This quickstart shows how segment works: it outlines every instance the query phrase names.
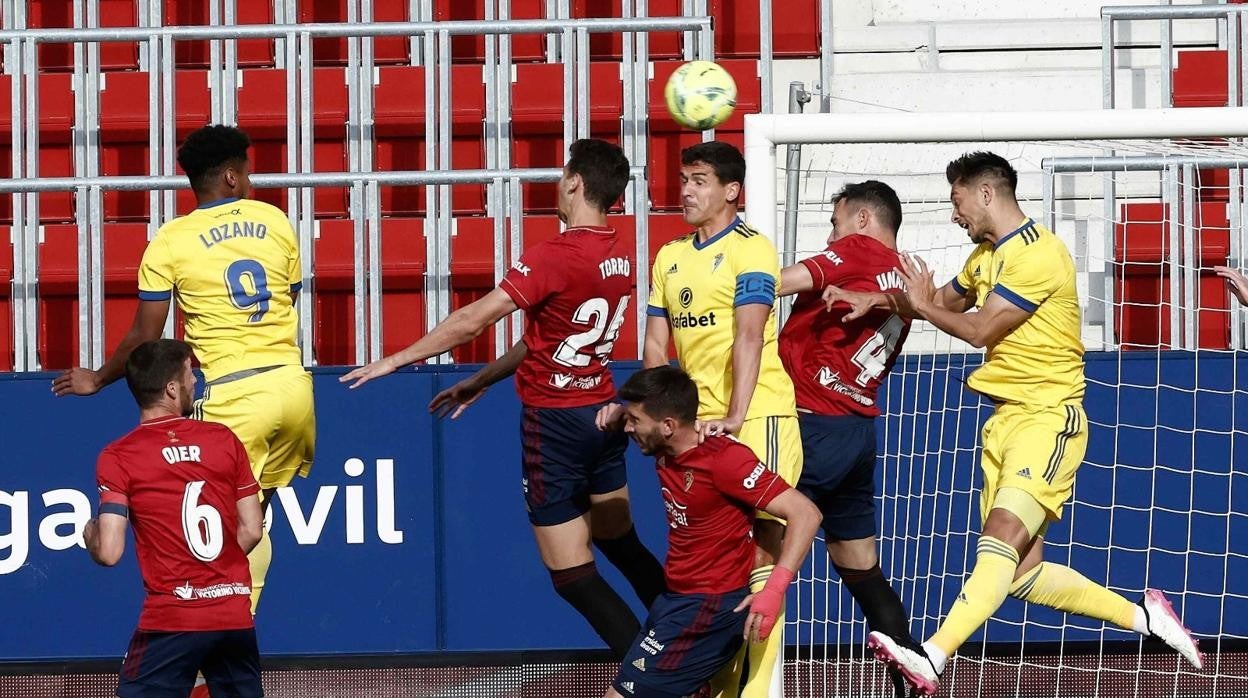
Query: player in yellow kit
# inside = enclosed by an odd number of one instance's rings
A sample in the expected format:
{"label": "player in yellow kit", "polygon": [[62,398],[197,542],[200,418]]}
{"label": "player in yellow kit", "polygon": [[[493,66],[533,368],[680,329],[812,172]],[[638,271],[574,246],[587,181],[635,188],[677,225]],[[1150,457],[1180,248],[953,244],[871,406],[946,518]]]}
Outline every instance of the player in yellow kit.
{"label": "player in yellow kit", "polygon": [[[779,256],[772,242],[752,229],[737,216],[745,168],[744,158],[736,148],[723,142],[706,142],[685,149],[680,156],[684,221],[696,230],[661,247],[653,267],[645,336],[644,365],[648,368],[668,363],[668,341],[674,341],[678,363],[698,385],[700,430],[704,435],[731,434],[750,447],[764,464],[792,486],[799,482],[802,456],[793,385],[779,358],[774,305],[780,278]],[[765,698],[780,681],[782,632],[747,647],[749,669],[742,697]],[[749,586],[754,593],[763,588],[773,571],[785,529],[782,522],[757,511],[754,535],[758,548]],[[721,696],[735,696],[743,665],[738,660],[712,683]],[[783,610],[777,623],[783,628]]]}
{"label": "player in yellow kit", "polygon": [[1162,640],[1200,668],[1201,652],[1161,592],[1147,590],[1139,606],[1066,566],[1043,560],[1044,535],[1049,524],[1060,519],[1086,448],[1088,431],[1083,405],[1085,378],[1075,266],[1066,246],[1054,233],[1024,215],[1015,197],[1017,173],[1004,157],[981,151],[962,156],[947,167],[955,223],[964,228],[977,246],[958,275],[938,291],[924,262],[903,256],[900,272],[906,285],[906,295],[856,294],[833,289],[825,299],[848,302],[856,308],[847,318],[871,306],[892,307],[987,351],[983,365],[966,380],[969,388],[991,399],[997,407],[982,429],[981,531],[974,567],[943,623],[921,649],[905,646],[883,633],[871,632],[869,645],[879,659],[900,670],[920,695],[935,695],[943,667],[955,652],[1010,597],[1101,620]]}
{"label": "player in yellow kit", "polygon": [[[227,425],[245,445],[266,506],[276,488],[287,485],[296,474],[307,476],[314,453],[315,427],[311,376],[304,370],[297,341],[297,316],[294,306],[303,279],[296,237],[285,213],[268,204],[249,199],[249,137],[237,128],[212,124],[191,133],[178,151],[178,162],[190,180],[199,206],[193,211],[162,226],[146,248],[139,272],[139,305],[132,327],[108,361],[100,369],[70,368],[53,381],[56,395],[90,395],[121,377],[130,352],[141,343],[161,337],[174,296],[185,319],[185,336],[199,360],[205,381],[203,396],[195,405],[194,417]],[[252,610],[254,614],[271,558],[271,546],[267,533],[249,556],[252,576]]]}

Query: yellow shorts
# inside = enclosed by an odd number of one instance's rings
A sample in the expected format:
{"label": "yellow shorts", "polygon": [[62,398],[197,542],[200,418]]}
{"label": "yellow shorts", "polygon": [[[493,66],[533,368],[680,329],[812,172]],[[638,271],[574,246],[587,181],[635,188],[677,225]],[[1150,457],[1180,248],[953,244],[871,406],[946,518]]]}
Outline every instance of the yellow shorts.
{"label": "yellow shorts", "polygon": [[195,403],[194,418],[222,424],[230,428],[244,445],[250,458],[252,471],[263,491],[288,485],[296,474],[306,477],[310,469],[315,447],[315,418],[311,375],[300,366],[284,366],[241,379],[205,387],[203,397]]}
{"label": "yellow shorts", "polygon": [[1086,414],[1078,401],[1052,407],[1039,407],[1008,403],[999,407],[982,427],[982,464],[984,483],[981,495],[981,521],[985,520],[992,507],[998,491],[1003,488],[1014,488],[1027,492],[1044,508],[1049,521],[1060,520],[1062,509],[1072,493],[1075,474],[1084,457],[1088,440]]}
{"label": "yellow shorts", "polygon": [[[791,486],[796,486],[801,474],[803,463],[803,453],[797,416],[769,416],[749,419],[744,422],[737,436],[738,440],[750,447],[769,470],[776,473]],[[763,511],[758,511],[756,515],[761,518],[777,520]]]}

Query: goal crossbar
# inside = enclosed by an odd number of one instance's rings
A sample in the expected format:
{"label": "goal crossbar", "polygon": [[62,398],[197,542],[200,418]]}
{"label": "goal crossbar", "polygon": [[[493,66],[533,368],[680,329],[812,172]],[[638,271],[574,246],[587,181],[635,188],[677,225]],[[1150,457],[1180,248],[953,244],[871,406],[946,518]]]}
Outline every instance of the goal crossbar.
{"label": "goal crossbar", "polygon": [[[773,114],[752,114],[745,117],[745,143],[747,208],[763,212],[777,212],[779,204],[775,175],[777,168],[776,145],[801,144],[981,142],[1135,139],[1248,138],[1248,107],[1206,107],[1175,109],[1093,110],[1002,112]],[[776,217],[768,213],[750,217],[751,226],[773,240],[777,240]]]}

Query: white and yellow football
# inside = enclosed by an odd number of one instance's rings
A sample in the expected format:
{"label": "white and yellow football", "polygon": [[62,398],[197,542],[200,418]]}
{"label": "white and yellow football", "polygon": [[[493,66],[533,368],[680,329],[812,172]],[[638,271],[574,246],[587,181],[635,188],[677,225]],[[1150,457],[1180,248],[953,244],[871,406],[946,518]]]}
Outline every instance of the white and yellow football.
{"label": "white and yellow football", "polygon": [[664,93],[667,107],[673,119],[682,126],[699,131],[716,127],[730,117],[736,105],[737,89],[732,76],[718,64],[708,61],[692,61],[682,65],[673,72],[666,84]]}

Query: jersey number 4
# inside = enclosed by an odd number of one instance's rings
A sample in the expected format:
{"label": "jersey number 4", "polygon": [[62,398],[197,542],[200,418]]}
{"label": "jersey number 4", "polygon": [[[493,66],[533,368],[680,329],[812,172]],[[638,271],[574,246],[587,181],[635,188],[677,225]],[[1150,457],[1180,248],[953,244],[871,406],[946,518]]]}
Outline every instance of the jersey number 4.
{"label": "jersey number 4", "polygon": [[591,298],[578,307],[572,318],[572,322],[579,325],[589,325],[591,329],[567,337],[554,352],[554,360],[561,365],[579,368],[588,367],[591,361],[591,355],[583,352],[585,348],[598,343],[592,350],[592,355],[605,365],[608,360],[625,318],[629,297],[625,296],[620,299],[613,315],[611,315],[608,301],[603,298]]}
{"label": "jersey number 4", "polygon": [[853,363],[861,369],[855,381],[862,386],[866,386],[871,380],[878,379],[884,372],[889,359],[892,355],[905,326],[903,319],[894,314],[889,317],[862,345],[852,358]]}
{"label": "jersey number 4", "polygon": [[267,284],[267,275],[263,266],[255,259],[239,259],[229,265],[225,273],[225,280],[231,301],[240,310],[253,310],[247,321],[253,323],[259,322],[269,309],[272,296]]}
{"label": "jersey number 4", "polygon": [[210,504],[198,502],[206,481],[193,481],[186,484],[181,513],[185,539],[193,556],[204,562],[213,562],[223,550],[223,526],[220,512]]}

